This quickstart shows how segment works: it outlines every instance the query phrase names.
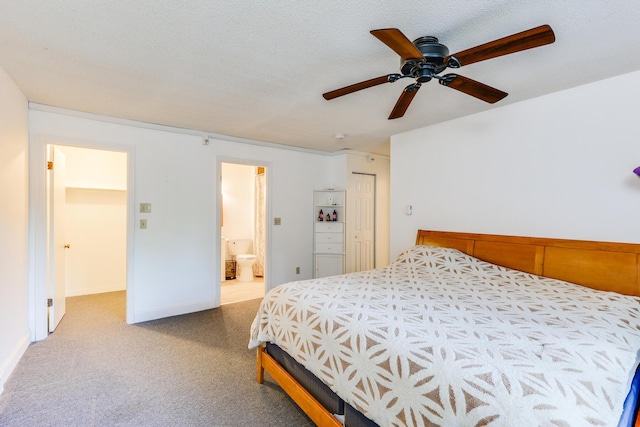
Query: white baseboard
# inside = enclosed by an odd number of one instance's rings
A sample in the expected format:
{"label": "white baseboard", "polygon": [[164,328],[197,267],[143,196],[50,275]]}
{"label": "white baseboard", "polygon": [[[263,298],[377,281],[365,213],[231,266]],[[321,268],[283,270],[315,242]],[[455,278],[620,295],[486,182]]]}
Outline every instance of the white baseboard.
{"label": "white baseboard", "polygon": [[98,287],[77,289],[66,289],[66,297],[70,297],[86,295],[103,293],[110,292],[123,291],[127,289],[125,285],[116,284],[118,285]]}
{"label": "white baseboard", "polygon": [[13,371],[29,346],[31,333],[29,331],[19,340],[14,349],[6,360],[2,361],[0,365],[0,395],[4,390],[4,384]]}
{"label": "white baseboard", "polygon": [[138,311],[134,313],[134,318],[132,323],[138,323],[163,318],[180,315],[216,308],[212,299],[207,301],[182,305],[166,306],[161,308],[148,310]]}

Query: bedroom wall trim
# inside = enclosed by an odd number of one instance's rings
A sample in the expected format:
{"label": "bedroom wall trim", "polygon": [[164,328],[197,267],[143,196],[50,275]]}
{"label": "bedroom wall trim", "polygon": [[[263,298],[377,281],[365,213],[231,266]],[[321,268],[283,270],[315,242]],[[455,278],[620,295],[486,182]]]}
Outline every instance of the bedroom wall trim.
{"label": "bedroom wall trim", "polygon": [[[32,102],[28,102],[29,110],[39,111],[79,118],[97,121],[105,123],[134,127],[144,129],[187,135],[200,136],[204,139],[217,139],[227,141],[286,150],[302,152],[329,156],[343,153],[343,151],[331,152],[259,140],[201,131],[159,124],[144,122],[116,117],[84,112],[70,109]],[[382,156],[373,153],[367,153],[364,155],[369,155]]]}
{"label": "bedroom wall trim", "polygon": [[30,344],[30,334],[26,334],[20,339],[7,359],[0,361],[0,394],[2,394],[4,390],[4,383],[15,368],[23,355],[26,351]]}
{"label": "bedroom wall trim", "polygon": [[147,310],[141,310],[136,312],[135,323],[144,322],[174,316],[192,313],[212,309],[217,307],[215,299],[210,299],[210,300],[188,304],[173,305]]}
{"label": "bedroom wall trim", "polygon": [[416,245],[430,245],[454,248],[480,259],[529,273],[563,280],[596,289],[621,293],[627,295],[640,296],[640,244],[591,241],[548,238],[467,233],[428,230],[418,230]]}

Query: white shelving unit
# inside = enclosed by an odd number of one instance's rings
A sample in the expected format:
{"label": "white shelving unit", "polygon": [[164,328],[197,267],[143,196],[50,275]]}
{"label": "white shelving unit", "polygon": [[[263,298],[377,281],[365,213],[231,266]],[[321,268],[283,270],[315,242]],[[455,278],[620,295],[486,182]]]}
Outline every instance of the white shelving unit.
{"label": "white shelving unit", "polygon": [[314,278],[343,274],[345,270],[345,242],[346,194],[345,190],[315,190],[314,195]]}

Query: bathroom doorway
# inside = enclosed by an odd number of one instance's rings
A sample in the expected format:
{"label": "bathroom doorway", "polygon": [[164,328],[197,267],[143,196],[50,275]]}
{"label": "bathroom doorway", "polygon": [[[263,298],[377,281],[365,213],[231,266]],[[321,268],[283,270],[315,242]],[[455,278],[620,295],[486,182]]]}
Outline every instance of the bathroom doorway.
{"label": "bathroom doorway", "polygon": [[221,304],[228,304],[263,297],[265,293],[267,222],[267,167],[251,164],[223,162],[220,168],[221,173],[220,234],[221,238],[220,245],[221,260],[220,297]]}

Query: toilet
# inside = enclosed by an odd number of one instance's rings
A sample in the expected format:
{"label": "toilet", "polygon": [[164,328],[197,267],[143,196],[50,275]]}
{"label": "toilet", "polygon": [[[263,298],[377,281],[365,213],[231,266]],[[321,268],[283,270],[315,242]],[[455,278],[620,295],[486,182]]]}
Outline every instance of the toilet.
{"label": "toilet", "polygon": [[237,279],[240,281],[251,281],[254,279],[253,272],[253,265],[256,260],[256,255],[248,253],[250,252],[252,240],[248,238],[232,238],[228,240],[228,244],[229,254],[233,255],[237,265],[236,264]]}

